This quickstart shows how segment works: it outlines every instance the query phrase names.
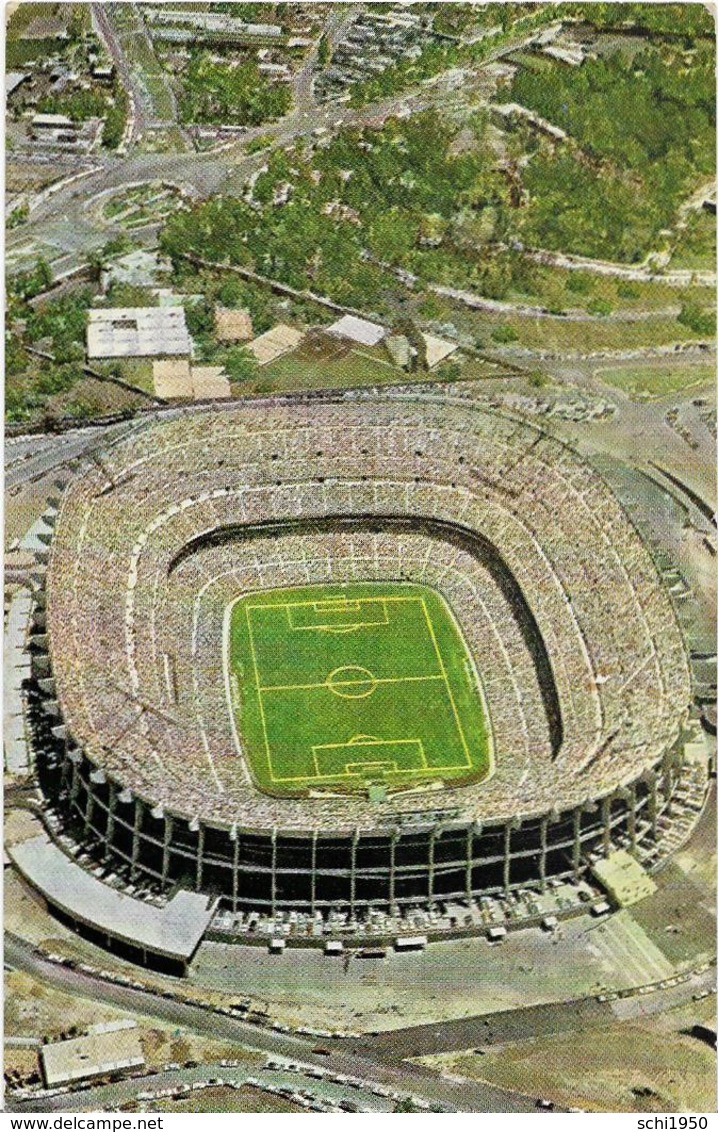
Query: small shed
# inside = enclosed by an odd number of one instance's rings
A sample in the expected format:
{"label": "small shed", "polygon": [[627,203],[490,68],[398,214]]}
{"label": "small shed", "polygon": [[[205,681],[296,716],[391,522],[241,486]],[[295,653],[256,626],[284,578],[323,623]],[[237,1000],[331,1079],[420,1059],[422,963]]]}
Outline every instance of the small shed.
{"label": "small shed", "polygon": [[215,334],[219,342],[233,343],[251,341],[254,332],[250,312],[245,308],[232,309],[219,306],[214,311]]}

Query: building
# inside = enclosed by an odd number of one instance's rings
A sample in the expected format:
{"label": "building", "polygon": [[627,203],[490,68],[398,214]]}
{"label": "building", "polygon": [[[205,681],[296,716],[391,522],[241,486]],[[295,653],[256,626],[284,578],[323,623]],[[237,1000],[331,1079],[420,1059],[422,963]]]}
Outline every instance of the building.
{"label": "building", "polygon": [[232,343],[245,342],[253,338],[253,329],[251,315],[246,308],[235,309],[218,306],[214,311],[215,329],[215,336],[221,342]]}
{"label": "building", "polygon": [[345,338],[358,344],[366,346],[375,346],[385,337],[387,332],[385,328],[368,320],[351,315],[345,315],[327,328],[325,333],[340,337]]}
{"label": "building", "polygon": [[50,911],[84,937],[135,963],[179,976],[184,975],[212,919],[215,902],[203,894],[180,890],[163,906],[151,905],[101,881],[81,867],[58,846],[44,831],[7,846],[13,863],[26,880],[41,893]]}
{"label": "building", "polygon": [[38,134],[47,131],[77,132],[78,124],[70,118],[64,115],[58,114],[49,114],[41,113],[33,116],[31,123],[31,127],[34,133]]}
{"label": "building", "polygon": [[[545,887],[553,880],[581,880],[596,861],[622,848],[650,860],[670,846],[669,828],[694,771],[700,792],[706,783],[684,755],[692,687],[685,646],[669,594],[645,544],[603,478],[570,447],[533,425],[478,405],[409,401],[368,393],[353,401],[296,397],[208,412],[159,421],[113,445],[106,456],[115,476],[111,492],[103,465],[89,467],[68,486],[53,536],[41,622],[32,640],[33,668],[58,747],[47,749],[46,787],[73,838],[101,861],[109,861],[162,891],[217,897],[232,912],[345,909],[348,915]],[[237,591],[362,579],[424,580],[447,595],[485,684],[496,755],[492,778],[452,789],[440,786],[424,794],[402,790],[273,796],[261,790],[228,750],[236,750],[217,650],[225,611]],[[140,730],[134,705],[112,674],[130,664],[139,703],[155,704],[160,686],[170,706],[159,715],[147,710]],[[610,652],[616,679],[603,680],[597,659]],[[112,531],[114,555],[102,553],[107,531]]]}
{"label": "building", "polygon": [[386,349],[395,365],[403,368],[408,369],[411,363],[412,357],[412,350],[411,345],[407,337],[403,335],[391,335],[386,337],[385,342]]}
{"label": "building", "polygon": [[5,76],[5,89],[6,99],[9,100],[14,93],[31,78],[30,73],[14,72],[8,72]]}
{"label": "building", "polygon": [[283,355],[297,348],[306,336],[304,332],[286,324],[278,324],[249,343],[247,347],[249,352],[253,354],[260,366],[268,364]]}
{"label": "building", "polygon": [[427,365],[430,370],[434,368],[456,351],[458,347],[457,343],[429,334],[421,332],[424,340],[426,348],[426,355]]}
{"label": "building", "polygon": [[100,308],[90,309],[87,331],[87,354],[89,359],[172,357],[188,357],[191,353],[191,341],[186,325],[184,308],[180,306],[166,307]]}
{"label": "building", "polygon": [[84,1036],[41,1046],[40,1055],[45,1085],[48,1089],[88,1081],[110,1074],[143,1067],[145,1059],[135,1021],[126,1021],[95,1026]]}
{"label": "building", "polygon": [[214,400],[230,398],[232,394],[229,380],[222,366],[191,366],[187,358],[166,358],[153,361],[153,381],[155,392],[159,398],[170,400]]}
{"label": "building", "polygon": [[592,870],[594,876],[604,888],[615,904],[624,907],[630,906],[651,895],[656,891],[656,884],[636,858],[624,849],[620,849],[595,863]]}
{"label": "building", "polygon": [[114,65],[110,64],[98,64],[92,67],[92,75],[97,81],[111,85],[114,79],[115,71]]}

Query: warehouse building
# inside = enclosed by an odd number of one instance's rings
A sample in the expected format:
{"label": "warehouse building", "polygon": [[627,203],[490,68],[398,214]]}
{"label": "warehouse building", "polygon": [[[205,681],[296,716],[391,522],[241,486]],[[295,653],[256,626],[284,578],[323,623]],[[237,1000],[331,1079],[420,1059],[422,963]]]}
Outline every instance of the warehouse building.
{"label": "warehouse building", "polygon": [[41,1048],[40,1053],[44,1081],[47,1089],[91,1080],[105,1075],[145,1066],[145,1059],[135,1022],[129,1019],[113,1023],[96,1025],[84,1036],[46,1045]]}

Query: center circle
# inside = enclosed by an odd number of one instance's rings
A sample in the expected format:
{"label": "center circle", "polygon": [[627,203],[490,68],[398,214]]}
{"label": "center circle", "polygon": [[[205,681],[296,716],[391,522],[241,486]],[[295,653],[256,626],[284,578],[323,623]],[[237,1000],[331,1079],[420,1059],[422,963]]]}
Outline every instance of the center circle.
{"label": "center circle", "polygon": [[369,696],[375,691],[377,684],[376,678],[369,670],[360,666],[349,665],[337,668],[327,677],[326,686],[336,695],[343,698],[363,698]]}

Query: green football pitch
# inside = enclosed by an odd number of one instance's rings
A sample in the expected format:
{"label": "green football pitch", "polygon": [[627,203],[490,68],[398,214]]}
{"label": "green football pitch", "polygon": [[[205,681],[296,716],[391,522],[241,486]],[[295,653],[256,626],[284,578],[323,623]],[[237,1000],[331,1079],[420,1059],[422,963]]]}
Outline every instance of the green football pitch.
{"label": "green football pitch", "polygon": [[485,778],[491,767],[491,744],[488,718],[478,678],[459,628],[443,598],[430,587],[406,584],[359,583],[261,591],[236,600],[228,617],[225,656],[228,694],[241,746],[257,786],[272,795],[298,795],[316,789],[346,792],[376,788],[381,792],[436,781],[461,784]]}

